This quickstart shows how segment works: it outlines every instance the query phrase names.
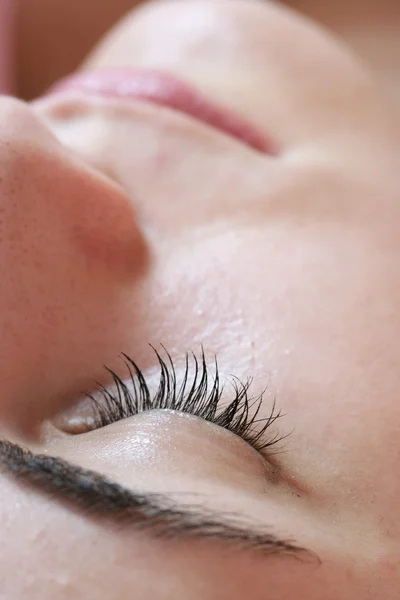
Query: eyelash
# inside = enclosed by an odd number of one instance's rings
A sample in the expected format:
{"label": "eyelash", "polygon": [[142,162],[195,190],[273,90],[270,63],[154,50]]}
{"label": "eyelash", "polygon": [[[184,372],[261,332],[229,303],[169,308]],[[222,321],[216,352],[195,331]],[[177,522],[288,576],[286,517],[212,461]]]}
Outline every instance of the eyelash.
{"label": "eyelash", "polygon": [[266,451],[270,454],[270,449],[287,436],[279,434],[271,435],[270,428],[282,415],[276,408],[275,399],[268,416],[264,418],[257,418],[263,402],[263,394],[253,398],[248,395],[252,381],[251,377],[245,383],[233,376],[231,382],[235,397],[228,403],[221,406],[221,399],[224,388],[219,376],[218,364],[215,357],[213,380],[210,384],[210,370],[202,348],[200,361],[194,353],[190,353],[193,360],[194,374],[190,377],[190,362],[188,352],[185,357],[185,368],[182,383],[178,385],[175,366],[169,353],[164,349],[168,360],[163,359],[159,352],[151,346],[156,355],[160,368],[159,384],[156,392],[152,395],[144,375],[135,362],[126,354],[122,354],[131,379],[132,389],[129,389],[122,379],[111,370],[106,368],[113,378],[115,390],[108,389],[99,383],[97,391],[103,399],[99,400],[89,393],[85,395],[93,402],[94,426],[100,428],[140,413],[152,410],[167,409],[194,415],[230,431],[238,436],[259,452]]}

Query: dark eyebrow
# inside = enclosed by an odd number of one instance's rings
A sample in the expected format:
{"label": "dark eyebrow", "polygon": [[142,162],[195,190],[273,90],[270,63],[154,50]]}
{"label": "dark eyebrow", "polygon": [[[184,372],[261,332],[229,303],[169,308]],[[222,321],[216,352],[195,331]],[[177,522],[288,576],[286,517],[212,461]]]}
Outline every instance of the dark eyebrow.
{"label": "dark eyebrow", "polygon": [[36,454],[13,443],[0,440],[0,471],[8,474],[39,492],[43,492],[91,516],[96,516],[116,524],[131,525],[135,531],[146,531],[157,537],[166,539],[190,539],[218,541],[238,550],[251,550],[266,556],[285,555],[305,560],[310,559],[321,562],[314,552],[296,545],[293,541],[284,539],[267,532],[261,532],[253,526],[246,524],[234,514],[220,515],[201,507],[196,507],[192,510],[179,505],[166,494],[136,492],[115,483],[97,472],[79,467],[63,459],[41,454]]}

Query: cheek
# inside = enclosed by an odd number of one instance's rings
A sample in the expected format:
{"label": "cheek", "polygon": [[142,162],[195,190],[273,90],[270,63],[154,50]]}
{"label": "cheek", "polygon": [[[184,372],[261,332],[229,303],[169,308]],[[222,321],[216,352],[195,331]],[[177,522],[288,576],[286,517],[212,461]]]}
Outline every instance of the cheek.
{"label": "cheek", "polygon": [[[210,357],[214,352],[218,354],[220,367],[224,362],[229,369],[235,364],[235,372],[239,377],[242,371],[248,376],[248,365],[253,333],[247,319],[249,290],[243,288],[241,282],[246,265],[244,260],[238,263],[238,248],[235,240],[230,240],[230,234],[210,238],[198,242],[191,237],[190,245],[186,246],[180,242],[176,249],[166,260],[162,257],[154,269],[149,285],[149,303],[142,315],[141,322],[147,322],[147,339],[156,344],[163,343],[169,351],[183,358],[186,351],[191,350],[197,353],[202,345]],[[146,357],[154,358],[151,352],[147,352],[134,333],[135,340],[132,344],[139,362],[146,364]],[[246,248],[247,256],[251,255],[251,246]],[[247,278],[252,276],[247,272]]]}

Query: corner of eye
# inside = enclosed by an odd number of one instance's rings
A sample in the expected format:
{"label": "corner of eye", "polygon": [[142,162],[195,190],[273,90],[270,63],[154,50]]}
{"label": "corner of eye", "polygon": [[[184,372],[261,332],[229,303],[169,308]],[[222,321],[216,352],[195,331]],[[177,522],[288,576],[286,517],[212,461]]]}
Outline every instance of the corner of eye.
{"label": "corner of eye", "polygon": [[92,431],[97,428],[93,411],[93,406],[89,398],[84,398],[75,405],[60,413],[50,421],[57,430],[70,435],[78,435]]}

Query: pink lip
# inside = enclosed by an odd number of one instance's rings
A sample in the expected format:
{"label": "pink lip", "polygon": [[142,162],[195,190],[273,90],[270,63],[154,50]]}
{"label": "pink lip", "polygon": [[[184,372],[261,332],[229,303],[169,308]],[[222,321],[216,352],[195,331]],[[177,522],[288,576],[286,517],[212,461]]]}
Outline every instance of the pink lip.
{"label": "pink lip", "polygon": [[90,72],[81,72],[65,78],[50,88],[48,94],[67,92],[71,90],[76,90],[92,95],[145,101],[164,106],[186,114],[240,140],[256,150],[271,155],[276,154],[275,144],[244,118],[228,109],[220,107],[193,87],[168,74],[162,72],[129,68],[117,68],[115,69],[103,69]]}

